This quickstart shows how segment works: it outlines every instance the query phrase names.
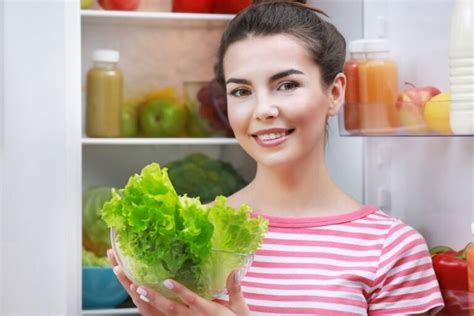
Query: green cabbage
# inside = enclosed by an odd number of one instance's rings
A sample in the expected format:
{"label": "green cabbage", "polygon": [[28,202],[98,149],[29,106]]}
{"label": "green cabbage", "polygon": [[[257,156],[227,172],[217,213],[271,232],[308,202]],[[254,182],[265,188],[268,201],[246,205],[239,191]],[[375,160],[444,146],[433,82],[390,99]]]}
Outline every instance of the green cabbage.
{"label": "green cabbage", "polygon": [[212,159],[201,153],[194,153],[181,160],[173,161],[166,165],[169,176],[177,193],[181,195],[185,194],[191,197],[199,197],[202,203],[207,203],[213,201],[216,196],[221,195],[225,196],[230,195],[244,187],[247,183],[237,172],[231,164],[220,160]]}
{"label": "green cabbage", "polygon": [[110,241],[110,234],[107,226],[101,217],[101,211],[105,202],[111,199],[112,195],[112,187],[93,187],[85,191],[82,198],[83,241],[83,245],[86,250],[94,252],[98,256],[105,256],[107,249],[111,248]]}
{"label": "green cabbage", "polygon": [[108,226],[115,229],[120,250],[125,257],[132,258],[127,267],[137,282],[162,291],[161,282],[168,278],[173,278],[205,297],[210,297],[214,291],[224,284],[229,272],[241,266],[246,261],[246,256],[237,256],[232,253],[251,254],[259,247],[267,230],[267,221],[261,217],[251,218],[249,206],[243,205],[237,210],[226,205],[226,197],[218,196],[215,203],[210,206],[202,205],[199,198],[191,198],[177,194],[168,176],[166,168],[162,169],[155,162],[143,168],[140,175],[136,174],[130,178],[125,188],[112,191],[112,199],[103,205],[102,217]]}
{"label": "green cabbage", "polygon": [[101,257],[97,256],[94,252],[89,251],[83,248],[82,253],[82,266],[86,267],[106,267],[111,266],[111,264],[107,257]]}

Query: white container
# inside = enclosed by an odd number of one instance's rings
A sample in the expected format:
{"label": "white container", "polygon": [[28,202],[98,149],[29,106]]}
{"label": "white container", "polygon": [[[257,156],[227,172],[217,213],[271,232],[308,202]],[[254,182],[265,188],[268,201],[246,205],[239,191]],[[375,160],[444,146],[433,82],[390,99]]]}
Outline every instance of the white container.
{"label": "white container", "polygon": [[472,134],[474,131],[474,0],[455,0],[452,12],[451,19],[450,37],[449,46],[449,78],[451,94],[450,121],[451,128],[455,134]]}

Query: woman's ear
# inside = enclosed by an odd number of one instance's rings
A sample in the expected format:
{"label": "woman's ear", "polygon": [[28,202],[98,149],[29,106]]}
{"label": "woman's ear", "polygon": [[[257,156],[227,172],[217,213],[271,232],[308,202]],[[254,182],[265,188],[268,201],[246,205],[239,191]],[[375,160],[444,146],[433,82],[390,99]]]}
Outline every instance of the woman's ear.
{"label": "woman's ear", "polygon": [[338,73],[335,78],[329,89],[329,93],[328,95],[329,99],[328,116],[335,116],[338,112],[344,101],[346,82],[346,76],[342,73]]}

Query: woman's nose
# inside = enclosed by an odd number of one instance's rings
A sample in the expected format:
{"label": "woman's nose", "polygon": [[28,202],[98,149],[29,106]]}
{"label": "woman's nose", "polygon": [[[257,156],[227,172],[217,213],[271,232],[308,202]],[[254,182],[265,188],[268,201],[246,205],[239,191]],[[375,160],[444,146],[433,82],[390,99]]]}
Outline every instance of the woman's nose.
{"label": "woman's nose", "polygon": [[256,104],[254,114],[254,118],[258,120],[265,120],[272,119],[276,118],[279,114],[279,110],[276,104],[268,96],[267,96],[262,95],[258,96],[256,100]]}

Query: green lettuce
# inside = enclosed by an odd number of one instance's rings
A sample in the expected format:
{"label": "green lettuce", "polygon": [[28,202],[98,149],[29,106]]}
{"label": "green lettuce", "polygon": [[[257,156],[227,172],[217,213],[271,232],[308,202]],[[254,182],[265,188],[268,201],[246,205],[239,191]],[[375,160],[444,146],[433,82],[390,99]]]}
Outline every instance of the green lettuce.
{"label": "green lettuce", "polygon": [[112,198],[103,205],[102,217],[106,224],[116,231],[118,245],[125,261],[125,265],[135,282],[149,286],[161,292],[165,291],[161,284],[166,278],[173,278],[204,297],[210,298],[214,292],[225,286],[225,279],[232,270],[240,268],[248,258],[248,254],[254,253],[261,243],[267,228],[267,221],[261,217],[255,218],[250,217],[250,208],[243,204],[238,210],[227,205],[225,197],[219,195],[213,205],[202,205],[199,198],[192,198],[178,195],[169,178],[166,168],[161,169],[158,163],[153,163],[143,168],[140,175],[133,175],[123,189],[112,191]]}

